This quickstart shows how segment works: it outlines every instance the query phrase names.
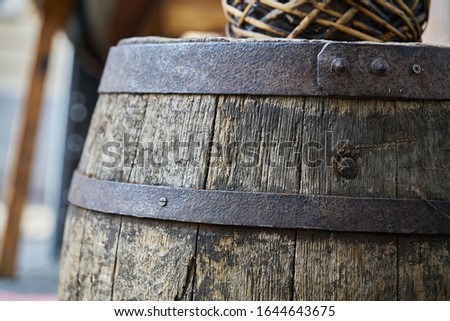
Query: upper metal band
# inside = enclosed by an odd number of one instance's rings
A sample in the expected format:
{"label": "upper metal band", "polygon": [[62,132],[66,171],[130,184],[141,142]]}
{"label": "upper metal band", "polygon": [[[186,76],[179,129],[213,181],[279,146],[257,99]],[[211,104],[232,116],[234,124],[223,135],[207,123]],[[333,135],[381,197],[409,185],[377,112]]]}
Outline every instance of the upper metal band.
{"label": "upper metal band", "polygon": [[219,38],[200,41],[172,41],[155,38],[142,38],[145,40],[129,41],[111,48],[99,89],[99,93],[157,93],[212,94],[274,95],[293,96],[331,96],[445,100],[450,100],[450,48],[418,44],[388,44],[289,40],[230,40]]}
{"label": "upper metal band", "polygon": [[69,200],[71,204],[86,209],[106,213],[156,219],[198,223],[241,226],[317,229],[334,231],[427,234],[450,234],[450,201],[432,201],[326,196],[270,193],[256,193],[210,190],[202,190],[133,184],[92,179],[75,172],[70,191]]}

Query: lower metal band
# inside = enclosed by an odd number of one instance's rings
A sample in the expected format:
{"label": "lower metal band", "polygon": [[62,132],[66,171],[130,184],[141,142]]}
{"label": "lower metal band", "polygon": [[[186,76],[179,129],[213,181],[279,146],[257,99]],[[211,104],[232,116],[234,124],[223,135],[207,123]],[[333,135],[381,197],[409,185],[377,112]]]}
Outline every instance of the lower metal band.
{"label": "lower metal band", "polygon": [[211,190],[142,185],[100,180],[84,176],[76,172],[73,178],[69,199],[72,205],[89,210],[112,214],[164,220],[210,224],[239,226],[328,230],[332,231],[422,234],[450,234],[450,201],[434,201],[370,198],[269,193],[257,193]]}

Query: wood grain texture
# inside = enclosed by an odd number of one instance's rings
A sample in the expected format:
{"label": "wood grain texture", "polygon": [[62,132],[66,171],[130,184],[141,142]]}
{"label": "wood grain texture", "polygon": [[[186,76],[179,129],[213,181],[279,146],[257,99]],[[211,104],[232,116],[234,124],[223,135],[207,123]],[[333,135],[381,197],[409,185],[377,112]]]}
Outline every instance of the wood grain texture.
{"label": "wood grain texture", "polygon": [[298,192],[300,181],[299,163],[300,159],[301,136],[303,117],[303,98],[262,97],[242,97],[236,96],[228,97],[224,96],[219,98],[214,134],[214,145],[211,152],[207,189],[220,189],[253,192],[251,191],[272,192]]}
{"label": "wood grain texture", "polygon": [[395,236],[387,236],[357,233],[337,233],[317,231],[299,231],[297,239],[295,275],[295,300],[397,300],[396,282],[397,268],[397,252]]}
{"label": "wood grain texture", "polygon": [[194,259],[197,230],[196,224],[190,224],[131,218],[123,218],[117,257],[117,266],[115,276],[114,293],[113,300],[189,300],[191,297],[195,263]]}
{"label": "wood grain texture", "polygon": [[450,240],[448,236],[400,236],[398,248],[399,254],[399,300],[450,300]]}
{"label": "wood grain texture", "polygon": [[[449,199],[449,102],[403,102],[334,98],[175,95],[102,95],[98,104],[80,166],[80,172],[96,178],[136,183],[224,190],[398,198]],[[257,228],[201,225],[124,217],[118,217],[71,208],[68,217],[62,260],[60,294],[61,299],[170,300],[350,300],[449,299],[449,236],[430,237]],[[109,141],[123,142],[124,152],[120,164],[114,167],[101,165],[112,160],[102,153],[103,144]],[[339,174],[337,163],[343,156],[353,158],[357,164],[357,175],[353,180]]]}
{"label": "wood grain texture", "polygon": [[82,209],[74,207],[71,207],[68,211],[65,224],[64,239],[61,250],[60,264],[59,285],[58,291],[60,300],[77,300],[78,298],[79,285],[78,280],[78,272],[80,260],[81,249],[84,236],[84,226],[86,211]]}
{"label": "wood grain texture", "polygon": [[242,228],[218,226],[209,226],[201,225],[198,241],[196,278],[193,300],[292,300],[292,277],[295,243],[295,230],[289,230],[273,231],[272,229]]}
{"label": "wood grain texture", "polygon": [[110,300],[112,297],[112,290],[114,282],[114,274],[116,255],[116,251],[120,226],[120,219],[118,220],[113,216],[96,212],[87,211],[84,216],[85,217],[83,238],[78,269],[77,281],[78,283],[77,300]]}
{"label": "wood grain texture", "polygon": [[[402,142],[397,145],[398,172],[397,179],[397,197],[402,198],[412,198],[442,200],[448,200],[450,196],[450,102],[426,102],[397,102],[397,125]],[[450,236],[411,236],[399,235],[398,241],[399,269],[399,300],[450,300]],[[450,213],[441,213],[436,215],[446,215],[450,218]]]}
{"label": "wood grain texture", "polygon": [[[94,300],[139,298],[144,299],[182,299],[182,293],[186,294],[185,299],[190,297],[190,292],[185,287],[187,275],[191,275],[197,229],[197,224],[184,224],[182,229],[178,223],[162,226],[151,221],[142,222],[128,218],[121,218],[86,211],[78,224],[84,226],[84,230],[80,229],[72,230],[65,235],[65,247],[63,257],[81,257],[78,263],[71,266],[64,264],[64,274],[61,284],[60,299]],[[140,183],[162,184],[176,186],[203,187],[206,173],[204,157],[201,148],[193,155],[179,155],[180,159],[171,154],[161,155],[164,148],[155,149],[150,143],[155,141],[168,143],[189,141],[189,135],[198,135],[201,142],[210,140],[215,106],[215,98],[182,96],[175,97],[165,96],[157,97],[121,95],[102,95],[99,100],[79,167],[80,173],[101,179]],[[111,164],[112,160],[104,155],[103,147],[106,142],[118,142],[123,149],[113,150],[121,154],[120,163],[115,166],[105,166],[105,162]],[[150,170],[143,156],[160,153],[154,156],[156,161],[162,161],[158,157],[166,158],[167,164]],[[153,284],[148,284],[147,277],[148,273],[158,273],[165,270],[166,282],[161,282],[162,278],[155,278]],[[64,284],[79,284],[76,297],[64,290]],[[159,245],[158,252],[146,252],[148,245],[144,241],[154,242]],[[72,238],[79,240],[81,232],[81,249],[69,243]],[[141,286],[129,287],[130,275],[136,281],[141,281]],[[165,256],[165,260],[151,259],[160,257],[168,253],[173,253],[173,257]],[[68,216],[75,215],[79,209],[70,208]],[[167,280],[178,282],[179,286],[171,286]],[[134,255],[135,250],[143,250],[142,255]],[[176,258],[177,264],[171,264]],[[64,259],[68,264],[71,260]],[[188,163],[195,162],[195,166]]]}
{"label": "wood grain texture", "polygon": [[[77,284],[76,295],[67,296],[60,292],[60,299],[67,300],[71,299],[82,300],[112,300],[112,293],[116,260],[116,251],[118,243],[118,236],[122,220],[105,214],[76,209],[70,206],[68,215],[81,215],[79,224],[83,226],[83,229],[72,230],[71,234],[82,234],[81,239],[82,245],[80,249],[75,245],[71,245],[65,240],[66,251],[70,253],[62,256],[74,255],[80,258],[79,263],[64,269],[71,271],[66,275],[70,277],[64,281]],[[103,158],[103,145],[108,142],[120,142],[123,138],[125,130],[136,139],[144,117],[146,103],[143,97],[124,95],[100,96],[92,121],[79,166],[79,170],[82,174],[101,179],[110,180],[127,181],[131,170],[121,167],[108,167],[102,166]],[[66,234],[65,238],[75,237],[77,240],[81,236]],[[135,155],[129,155],[130,162],[134,161]],[[71,279],[75,276],[76,270],[76,280]]]}
{"label": "wood grain texture", "polygon": [[399,137],[397,145],[397,194],[399,198],[414,198],[436,200],[449,200],[450,194],[450,101],[442,101],[404,102],[398,101],[396,105],[396,124]]}
{"label": "wood grain texture", "polygon": [[[299,172],[296,166],[287,166],[283,159],[279,159],[278,148],[281,142],[292,142],[296,144],[300,141],[300,126],[302,119],[302,100],[274,98],[234,97],[220,97],[218,105],[214,134],[215,145],[212,150],[207,189],[219,189],[241,191],[298,192]],[[292,278],[295,242],[295,230],[272,230],[252,228],[218,227],[200,225],[198,241],[196,280],[194,291],[194,300],[290,300],[292,296]],[[230,204],[230,206],[239,206],[239,204]]]}
{"label": "wood grain texture", "polygon": [[[302,163],[300,193],[310,194],[376,197],[395,197],[396,165],[394,103],[387,101],[354,100],[331,98],[311,98],[306,101],[303,128],[303,153],[304,159]],[[295,275],[295,299],[304,300],[392,300],[397,298],[396,243],[396,235],[368,235],[345,233],[298,231],[297,236]],[[338,174],[336,164],[340,157],[352,157],[358,165],[358,173],[355,179],[348,179]]]}
{"label": "wood grain texture", "polygon": [[[147,106],[145,118],[138,140],[144,147],[145,157],[138,159],[131,171],[130,181],[135,183],[165,185],[181,187],[204,188],[207,163],[205,145],[211,138],[216,106],[216,98],[211,96],[198,96],[194,97],[185,95],[171,96],[158,95],[160,96],[146,96]],[[161,222],[153,220],[144,220],[124,217],[123,220],[117,257],[117,266],[115,275],[114,300],[134,299],[138,300],[191,300],[195,261],[196,240],[198,228],[198,224],[182,224],[171,222]]]}

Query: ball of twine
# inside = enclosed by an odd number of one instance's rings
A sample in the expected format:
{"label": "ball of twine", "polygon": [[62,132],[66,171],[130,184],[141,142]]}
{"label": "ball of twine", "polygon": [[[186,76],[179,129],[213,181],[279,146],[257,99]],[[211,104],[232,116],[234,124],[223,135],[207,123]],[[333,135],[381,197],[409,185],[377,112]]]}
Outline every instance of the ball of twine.
{"label": "ball of twine", "polygon": [[421,41],[421,37],[428,19],[430,0],[363,0],[359,1],[347,0],[306,0],[222,0],[224,11],[228,22],[227,31],[228,36],[242,38],[256,38],[267,37],[288,38],[321,39],[352,41],[367,41],[386,42],[390,41],[403,42],[414,42]]}

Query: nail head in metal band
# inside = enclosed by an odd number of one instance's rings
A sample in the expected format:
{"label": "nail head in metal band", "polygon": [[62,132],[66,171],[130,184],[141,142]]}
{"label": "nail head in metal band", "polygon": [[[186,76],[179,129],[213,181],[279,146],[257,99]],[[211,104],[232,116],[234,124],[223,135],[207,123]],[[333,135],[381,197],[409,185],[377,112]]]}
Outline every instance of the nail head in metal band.
{"label": "nail head in metal band", "polygon": [[[222,38],[195,40],[170,40],[158,38],[138,38],[124,41],[110,50],[99,89],[99,93],[156,93],[211,94],[273,95],[294,96],[331,96],[446,100],[450,99],[450,47],[443,47],[420,44],[397,44],[358,43],[323,41],[285,40],[241,40]],[[382,61],[383,64],[372,65],[374,61]],[[420,66],[420,72],[417,72],[414,66]]]}
{"label": "nail head in metal band", "polygon": [[431,201],[348,197],[268,193],[256,193],[210,190],[202,190],[133,184],[93,179],[75,172],[72,183],[69,198],[71,204],[78,207],[99,212],[144,218],[210,224],[258,227],[311,229],[353,232],[371,232],[417,234],[450,234],[450,201]]}

